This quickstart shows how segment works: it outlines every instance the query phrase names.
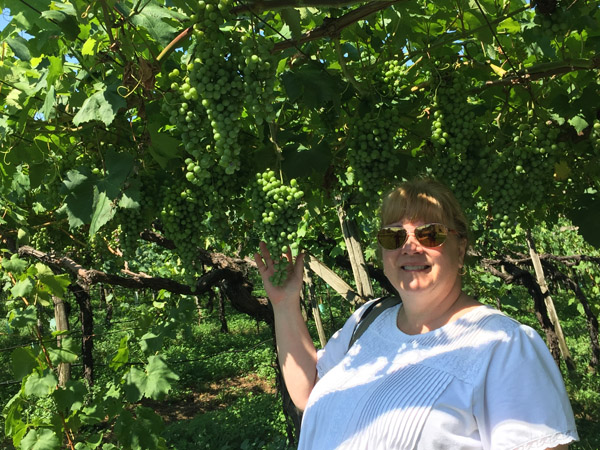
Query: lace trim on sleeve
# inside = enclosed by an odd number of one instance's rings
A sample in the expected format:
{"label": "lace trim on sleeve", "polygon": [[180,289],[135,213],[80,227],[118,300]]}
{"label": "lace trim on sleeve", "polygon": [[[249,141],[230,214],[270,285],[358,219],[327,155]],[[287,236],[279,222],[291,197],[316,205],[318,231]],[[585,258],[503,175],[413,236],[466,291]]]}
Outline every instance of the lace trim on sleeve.
{"label": "lace trim on sleeve", "polygon": [[514,448],[514,450],[544,450],[555,447],[561,445],[566,445],[578,440],[577,432],[573,430],[570,430],[565,433],[559,432],[553,434],[542,438],[534,440]]}

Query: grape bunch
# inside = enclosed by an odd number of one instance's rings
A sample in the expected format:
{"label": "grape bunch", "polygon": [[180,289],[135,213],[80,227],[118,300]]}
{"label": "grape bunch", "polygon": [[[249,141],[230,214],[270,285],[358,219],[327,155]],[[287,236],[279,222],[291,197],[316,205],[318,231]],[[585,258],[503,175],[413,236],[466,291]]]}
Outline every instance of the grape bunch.
{"label": "grape bunch", "polygon": [[458,200],[465,210],[473,206],[473,192],[477,189],[476,178],[477,163],[481,156],[487,150],[483,137],[484,133],[478,127],[474,112],[476,105],[471,102],[468,96],[469,82],[461,72],[441,73],[441,78],[435,80],[435,87],[432,105],[431,140],[433,147],[423,153],[423,157],[427,159],[424,164],[431,168],[434,176],[445,183],[455,191]]}
{"label": "grape bunch", "polygon": [[460,205],[465,209],[469,209],[473,207],[473,192],[477,189],[475,174],[478,167],[477,157],[471,152],[463,154],[454,154],[443,151],[437,151],[434,155],[430,155],[430,152],[425,152],[422,158],[426,158],[434,177],[449,186],[453,191]]}
{"label": "grape bunch", "polygon": [[53,241],[48,231],[48,227],[42,227],[37,229],[32,233],[29,241],[29,245],[38,250],[45,252],[51,251],[53,248]]}
{"label": "grape bunch", "polygon": [[151,226],[150,221],[154,218],[155,212],[160,207],[158,198],[160,197],[161,185],[153,174],[148,173],[143,176],[139,175],[129,181],[130,185],[125,197],[131,200],[127,203],[121,202],[115,216],[119,231],[117,236],[111,236],[110,240],[114,242],[122,252],[124,257],[129,263],[134,264],[137,249],[139,245],[140,233]]}
{"label": "grape bunch", "polygon": [[203,238],[201,220],[204,214],[204,209],[199,196],[195,189],[187,183],[183,176],[173,180],[170,184],[165,186],[160,213],[160,219],[165,237],[173,241],[184,270],[183,276],[186,283],[194,287],[197,269],[195,264],[198,247],[203,246]]}
{"label": "grape bunch", "polygon": [[123,209],[118,212],[119,230],[118,243],[121,251],[126,260],[133,261],[139,244],[140,232],[143,231],[140,208],[129,208],[127,209]]}
{"label": "grape bunch", "polygon": [[[303,218],[304,212],[302,205],[304,193],[299,187],[295,179],[290,180],[289,186],[283,183],[276,177],[274,170],[267,170],[256,175],[256,181],[252,189],[252,206],[258,237],[266,243],[271,254],[275,256],[286,252],[290,249],[296,249],[299,245],[298,227]],[[275,272],[271,280],[276,285],[281,285],[285,279],[287,272],[287,262],[284,258],[275,263]]]}
{"label": "grape bunch", "polygon": [[512,135],[512,142],[500,138],[495,142],[493,153],[480,166],[482,186],[489,199],[490,214],[495,220],[495,224],[501,228],[506,228],[516,221],[524,220],[534,211],[540,211],[547,203],[547,197],[556,193],[555,168],[559,155],[565,151],[566,143],[558,141],[560,129],[550,121],[532,119],[518,125]]}
{"label": "grape bunch", "polygon": [[348,165],[347,174],[353,173],[356,180],[359,192],[366,202],[378,201],[382,191],[394,182],[401,166],[401,136],[399,132],[399,124],[398,115],[394,108],[383,105],[369,109],[365,114],[356,114],[348,125],[349,129],[348,149],[347,153]]}
{"label": "grape bunch", "polygon": [[198,161],[193,158],[185,158],[185,179],[192,185],[187,188],[203,195],[196,195],[197,219],[203,235],[227,239],[232,237],[232,229],[229,217],[238,208],[240,203],[244,200],[242,188],[247,180],[251,179],[251,175],[247,173],[249,168],[240,168],[235,176],[228,175],[223,167],[207,164],[207,154]]}
{"label": "grape bunch", "polygon": [[243,60],[240,60],[239,68],[243,76],[245,96],[244,103],[248,116],[253,118],[258,127],[265,122],[272,122],[275,118],[275,111],[273,105],[276,98],[275,82],[276,78],[276,66],[274,58],[271,54],[272,42],[259,33],[243,34],[240,39]]}
{"label": "grape bunch", "polygon": [[595,120],[592,126],[592,130],[590,134],[590,140],[593,148],[597,156],[600,156],[600,120]]}
{"label": "grape bunch", "polygon": [[559,1],[556,1],[553,6],[555,7],[547,10],[543,10],[538,7],[534,17],[534,23],[540,27],[546,34],[559,38],[569,31],[569,24],[577,22],[576,13],[570,7],[558,5]]}
{"label": "grape bunch", "polygon": [[230,1],[200,0],[194,17],[193,42],[181,66],[170,71],[168,75],[171,83],[163,109],[170,115],[171,132],[180,138],[187,153],[182,170],[187,183],[178,188],[179,194],[192,191],[198,231],[204,231],[203,235],[232,237],[231,227],[235,220],[236,205],[243,200],[244,187],[252,177],[249,168],[241,166],[241,150],[253,148],[256,137],[249,131],[274,119],[275,83],[276,64],[270,52],[273,44],[263,34],[253,29],[248,19],[239,19],[230,15],[229,11],[233,5]]}
{"label": "grape bunch", "polygon": [[200,0],[194,18],[194,42],[187,62],[169,73],[169,77],[172,81],[169,103],[166,107],[170,115],[171,122],[181,134],[181,138],[188,153],[197,160],[202,168],[210,170],[217,165],[223,168],[227,175],[233,175],[240,167],[240,156],[243,146],[240,140],[240,134],[245,125],[252,122],[257,126],[274,119],[275,83],[276,64],[271,53],[272,44],[263,34],[254,32],[248,21],[238,21],[228,13],[233,4],[226,0]]}
{"label": "grape bunch", "polygon": [[409,82],[407,81],[406,74],[407,66],[402,64],[401,60],[395,59],[388,59],[383,64],[383,69],[381,73],[377,74],[374,78],[377,84],[377,90],[381,92],[384,96],[390,96],[403,97],[402,91],[409,86]]}
{"label": "grape bunch", "polygon": [[482,146],[481,134],[477,128],[477,122],[475,118],[474,105],[469,103],[468,94],[469,82],[462,72],[456,72],[452,74],[443,74],[435,91],[434,100],[432,107],[433,115],[431,140],[437,148],[455,156],[464,155],[470,147]]}

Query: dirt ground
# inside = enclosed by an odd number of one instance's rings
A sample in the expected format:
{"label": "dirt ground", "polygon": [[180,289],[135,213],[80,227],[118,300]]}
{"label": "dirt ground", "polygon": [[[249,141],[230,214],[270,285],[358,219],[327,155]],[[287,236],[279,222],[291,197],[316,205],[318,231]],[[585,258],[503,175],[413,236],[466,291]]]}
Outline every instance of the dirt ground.
{"label": "dirt ground", "polygon": [[166,424],[176,421],[189,420],[200,414],[224,408],[239,398],[246,396],[251,392],[255,394],[262,393],[276,394],[276,389],[270,381],[261,378],[255,374],[225,379],[207,384],[201,389],[175,401],[143,401],[144,406],[152,408],[162,417]]}

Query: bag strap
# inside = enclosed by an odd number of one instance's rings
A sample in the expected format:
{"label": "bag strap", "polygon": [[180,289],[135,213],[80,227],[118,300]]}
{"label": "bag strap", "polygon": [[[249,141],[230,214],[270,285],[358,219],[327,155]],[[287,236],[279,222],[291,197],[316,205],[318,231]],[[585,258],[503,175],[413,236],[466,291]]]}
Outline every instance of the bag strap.
{"label": "bag strap", "polygon": [[385,296],[387,297],[382,297],[372,302],[363,312],[354,328],[348,347],[348,349],[362,336],[372,322],[387,309],[401,303],[401,299],[396,296]]}

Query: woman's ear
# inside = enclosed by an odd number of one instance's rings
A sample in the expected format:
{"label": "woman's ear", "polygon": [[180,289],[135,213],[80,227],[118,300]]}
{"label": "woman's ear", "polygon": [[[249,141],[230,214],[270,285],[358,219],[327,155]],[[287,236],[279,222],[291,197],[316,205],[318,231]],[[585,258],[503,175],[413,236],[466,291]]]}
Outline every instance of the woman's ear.
{"label": "woman's ear", "polygon": [[460,238],[458,243],[459,247],[459,266],[464,266],[464,262],[466,254],[468,242],[469,241],[465,238]]}

